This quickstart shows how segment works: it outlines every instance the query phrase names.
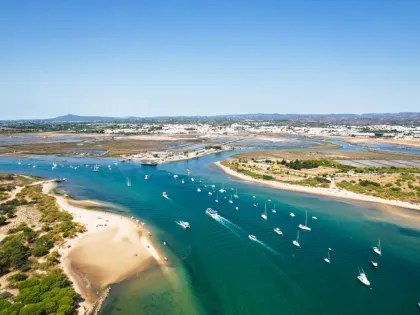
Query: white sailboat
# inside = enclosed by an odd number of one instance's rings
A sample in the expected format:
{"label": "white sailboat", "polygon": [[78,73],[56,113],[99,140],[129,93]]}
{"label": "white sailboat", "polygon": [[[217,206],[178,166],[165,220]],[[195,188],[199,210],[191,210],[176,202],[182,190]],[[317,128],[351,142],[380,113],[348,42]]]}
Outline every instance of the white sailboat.
{"label": "white sailboat", "polygon": [[359,268],[359,276],[357,276],[357,279],[363,284],[367,286],[370,286],[370,283],[363,269],[361,267],[361,271]]}
{"label": "white sailboat", "polygon": [[377,254],[381,256],[382,256],[381,248],[380,239],[378,239],[378,243],[377,247],[373,247],[373,251]]}
{"label": "white sailboat", "polygon": [[324,261],[329,264],[330,264],[331,260],[330,262],[330,251],[328,248],[328,257],[323,259],[325,260]]}
{"label": "white sailboat", "polygon": [[265,208],[264,213],[260,216],[264,219],[267,220],[267,216],[266,203],[265,204]]}
{"label": "white sailboat", "polygon": [[217,193],[215,201],[217,204],[219,202],[218,197],[218,193]]}
{"label": "white sailboat", "polygon": [[219,192],[224,193],[227,191],[224,189],[224,184],[222,184],[222,187],[219,191]]}
{"label": "white sailboat", "polygon": [[292,242],[294,246],[298,247],[299,248],[300,248],[299,237],[299,231],[297,231],[297,240],[293,240],[293,242]]}
{"label": "white sailboat", "polygon": [[236,193],[232,196],[236,199],[239,198],[237,193],[237,189],[236,188]]}
{"label": "white sailboat", "polygon": [[99,166],[97,165],[95,165],[93,170],[94,172],[98,172],[99,168]]}
{"label": "white sailboat", "polygon": [[273,210],[272,208],[272,213],[276,213],[275,204]]}
{"label": "white sailboat", "polygon": [[232,195],[231,193],[231,197],[229,201],[230,204],[233,204]]}
{"label": "white sailboat", "polygon": [[307,210],[306,212],[306,216],[305,225],[301,224],[300,223],[298,227],[303,230],[307,231],[311,231],[311,227],[310,229],[307,225]]}

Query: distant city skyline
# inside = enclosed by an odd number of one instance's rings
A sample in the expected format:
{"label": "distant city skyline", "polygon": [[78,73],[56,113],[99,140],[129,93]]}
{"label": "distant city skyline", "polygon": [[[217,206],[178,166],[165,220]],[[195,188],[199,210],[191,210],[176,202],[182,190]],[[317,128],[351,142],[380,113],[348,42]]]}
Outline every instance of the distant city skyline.
{"label": "distant city skyline", "polygon": [[71,113],[84,116],[141,117],[168,116],[203,116],[258,113],[323,114],[417,112],[420,107],[420,1],[220,1],[209,2],[173,1],[73,1],[69,2],[47,1],[38,2],[24,1],[0,1],[0,105],[1,113],[0,120],[50,118]]}

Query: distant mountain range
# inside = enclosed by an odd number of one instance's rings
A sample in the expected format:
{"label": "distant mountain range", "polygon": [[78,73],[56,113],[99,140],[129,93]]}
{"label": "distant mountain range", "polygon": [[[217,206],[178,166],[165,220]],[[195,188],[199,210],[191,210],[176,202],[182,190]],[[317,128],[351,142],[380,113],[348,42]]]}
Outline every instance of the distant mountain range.
{"label": "distant mountain range", "polygon": [[297,120],[309,122],[309,121],[318,122],[337,122],[372,121],[370,120],[387,122],[408,121],[420,122],[420,112],[401,112],[399,113],[377,113],[355,114],[281,114],[277,113],[269,114],[264,113],[246,114],[226,115],[204,116],[169,116],[147,117],[117,117],[95,116],[82,116],[70,114],[49,119],[42,120],[44,121],[57,122],[108,122],[125,121],[148,120],[232,120],[284,120],[297,121]]}
{"label": "distant mountain range", "polygon": [[62,122],[98,122],[153,121],[166,121],[170,122],[181,121],[207,121],[211,120],[218,121],[233,121],[256,120],[291,122],[306,124],[312,123],[319,124],[402,124],[411,124],[420,125],[420,112],[401,112],[399,113],[377,113],[355,114],[284,114],[274,113],[270,114],[264,113],[226,115],[204,116],[169,116],[147,117],[137,117],[133,116],[129,117],[86,116],[82,116],[70,114],[49,119],[21,120],[28,122],[51,122],[55,123]]}

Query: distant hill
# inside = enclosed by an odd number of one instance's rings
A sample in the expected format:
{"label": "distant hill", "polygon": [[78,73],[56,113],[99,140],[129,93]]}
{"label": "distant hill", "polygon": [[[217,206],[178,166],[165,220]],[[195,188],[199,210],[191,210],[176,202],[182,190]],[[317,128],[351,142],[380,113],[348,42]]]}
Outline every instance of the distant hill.
{"label": "distant hill", "polygon": [[121,120],[121,118],[110,117],[102,116],[82,116],[70,114],[67,114],[67,115],[55,117],[56,118],[47,119],[44,121],[59,122],[101,122],[110,121]]}
{"label": "distant hill", "polygon": [[392,124],[413,125],[420,126],[420,112],[401,112],[399,113],[377,113],[355,114],[346,113],[340,114],[295,114],[263,113],[202,116],[167,116],[145,117],[134,117],[136,116],[124,117],[90,116],[84,116],[69,114],[48,119],[17,120],[20,122],[47,122],[56,123],[61,122],[65,123],[80,122],[178,122],[192,122],[215,121],[230,123],[232,121],[260,120],[286,124],[301,125],[319,125],[321,126],[335,124],[349,124],[356,125],[379,124]]}

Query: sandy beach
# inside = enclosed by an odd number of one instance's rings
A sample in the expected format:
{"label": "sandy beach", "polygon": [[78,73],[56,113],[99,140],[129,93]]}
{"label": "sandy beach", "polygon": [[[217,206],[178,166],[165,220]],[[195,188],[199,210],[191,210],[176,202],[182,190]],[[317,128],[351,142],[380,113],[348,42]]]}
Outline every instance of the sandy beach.
{"label": "sandy beach", "polygon": [[379,203],[386,204],[409,209],[416,210],[420,210],[420,205],[401,201],[393,200],[389,200],[355,193],[337,188],[328,188],[310,187],[290,184],[253,178],[244,174],[239,173],[223,165],[219,162],[213,163],[223,170],[227,174],[246,181],[255,182],[264,185],[279,189],[306,193],[332,197],[356,200]]}
{"label": "sandy beach", "polygon": [[[101,292],[109,285],[122,281],[139,272],[143,271],[154,263],[163,264],[163,260],[151,242],[147,230],[133,219],[110,213],[84,209],[80,206],[83,202],[79,201],[73,204],[69,199],[64,196],[50,195],[55,197],[59,206],[73,215],[75,221],[86,226],[87,232],[67,241],[62,247],[58,249],[61,256],[61,264],[64,271],[74,283],[74,289],[85,299],[79,310],[79,314],[86,314],[95,307]],[[48,182],[43,185],[43,192],[48,193],[55,187],[55,183]]]}

